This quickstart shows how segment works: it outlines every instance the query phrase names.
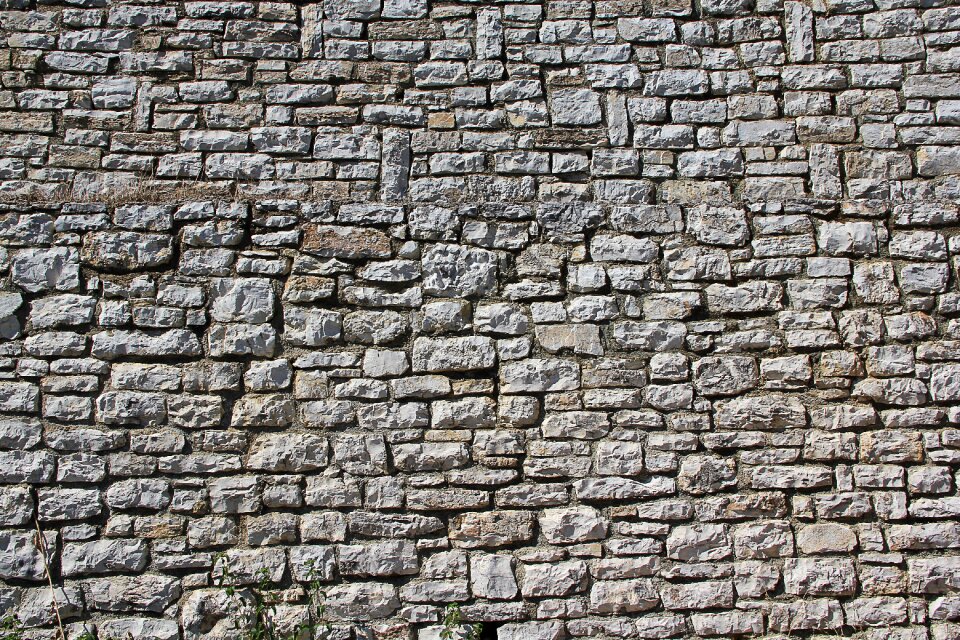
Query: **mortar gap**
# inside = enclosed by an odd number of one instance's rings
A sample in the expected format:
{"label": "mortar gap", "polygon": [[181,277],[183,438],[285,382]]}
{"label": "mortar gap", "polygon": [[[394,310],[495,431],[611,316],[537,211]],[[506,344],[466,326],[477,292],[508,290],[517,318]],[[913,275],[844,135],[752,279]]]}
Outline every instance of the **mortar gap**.
{"label": "mortar gap", "polygon": [[477,639],[478,640],[498,640],[498,630],[504,624],[500,622],[484,622],[482,628],[481,632]]}

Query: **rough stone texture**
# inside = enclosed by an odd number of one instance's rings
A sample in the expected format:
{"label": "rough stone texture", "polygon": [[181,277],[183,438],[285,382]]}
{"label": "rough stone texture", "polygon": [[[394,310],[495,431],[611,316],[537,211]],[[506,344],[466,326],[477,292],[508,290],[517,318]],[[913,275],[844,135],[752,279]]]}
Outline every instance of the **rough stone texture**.
{"label": "rough stone texture", "polygon": [[55,638],[54,599],[73,639],[87,626],[103,640],[229,640],[237,636],[213,560],[221,553],[245,598],[262,575],[279,584],[278,620],[292,628],[305,616],[302,584],[320,579],[335,640],[437,640],[448,603],[499,640],[851,637],[867,640],[960,639],[960,20],[956,0],[279,0],[3,0],[0,5],[0,613],[13,612],[32,638]]}

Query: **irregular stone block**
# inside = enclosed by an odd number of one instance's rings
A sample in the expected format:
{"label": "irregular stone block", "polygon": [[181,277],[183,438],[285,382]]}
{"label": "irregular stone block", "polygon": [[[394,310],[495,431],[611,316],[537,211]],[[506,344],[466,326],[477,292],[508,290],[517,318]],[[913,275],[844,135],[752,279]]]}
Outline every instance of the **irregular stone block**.
{"label": "irregular stone block", "polygon": [[85,236],[82,251],[83,262],[100,269],[130,271],[137,271],[161,267],[169,263],[173,258],[172,237],[166,234],[112,231],[114,232],[96,232]]}
{"label": "irregular stone block", "polygon": [[324,257],[350,259],[373,258],[387,258],[391,257],[390,239],[383,232],[373,229],[366,229],[351,227],[328,225],[311,225],[306,227],[302,246],[303,250]]}
{"label": "irregular stone block", "polygon": [[85,602],[90,609],[102,611],[122,613],[131,612],[141,612],[160,613],[179,599],[181,592],[181,581],[175,577],[146,574],[141,576],[117,576],[87,580],[82,583]]}
{"label": "irregular stone block", "polygon": [[578,388],[580,384],[580,373],[578,364],[573,361],[554,359],[530,359],[517,362],[506,363],[501,366],[500,375],[501,391],[507,393],[540,392],[569,390]]}
{"label": "irregular stone block", "polygon": [[75,248],[65,247],[55,247],[46,249],[24,249],[17,252],[13,257],[10,264],[10,274],[13,284],[31,293],[46,291],[69,291],[79,287],[79,253]]}
{"label": "irregular stone block", "polygon": [[594,540],[602,539],[606,536],[607,528],[607,522],[596,509],[589,507],[578,507],[566,509],[547,509],[539,519],[540,529],[550,544],[572,544]]}
{"label": "irregular stone block", "polygon": [[531,540],[534,534],[534,518],[531,513],[519,511],[487,511],[489,512],[469,513],[456,516],[451,523],[449,536],[455,546],[465,548],[497,548]]}
{"label": "irregular stone block", "polygon": [[73,576],[125,572],[129,573],[141,571],[148,563],[148,550],[144,540],[104,540],[85,543],[69,543],[64,546],[62,554],[62,569],[65,576]]}
{"label": "irregular stone block", "polygon": [[339,572],[343,575],[366,577],[380,577],[415,574],[419,572],[419,562],[416,549],[412,543],[405,541],[388,541],[386,542],[367,545],[341,545],[337,546],[338,566]]}
{"label": "irregular stone block", "polygon": [[492,292],[496,287],[497,262],[494,253],[481,249],[476,249],[454,245],[435,245],[424,252],[422,260],[423,270],[423,284],[425,293],[443,297],[466,297],[481,296]]}
{"label": "irregular stone block", "polygon": [[466,371],[488,369],[496,364],[496,353],[493,340],[485,337],[472,336],[460,338],[417,338],[413,344],[412,360],[414,372],[429,372]]}
{"label": "irregular stone block", "polygon": [[5,580],[20,580],[39,581],[45,579],[46,574],[43,556],[36,543],[35,534],[30,532],[4,531],[0,535],[0,576]]}

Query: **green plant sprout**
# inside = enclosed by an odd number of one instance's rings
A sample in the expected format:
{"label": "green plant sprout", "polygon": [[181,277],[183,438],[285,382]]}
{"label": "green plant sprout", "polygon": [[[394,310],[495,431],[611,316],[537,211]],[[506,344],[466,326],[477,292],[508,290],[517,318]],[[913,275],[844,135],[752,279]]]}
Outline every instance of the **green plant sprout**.
{"label": "green plant sprout", "polygon": [[[0,619],[0,640],[24,640],[25,629],[10,609]],[[75,640],[98,640],[94,634],[86,630],[84,633],[78,636]],[[66,635],[60,635],[59,638],[65,640]]]}
{"label": "green plant sprout", "polygon": [[22,640],[23,636],[23,628],[15,616],[11,613],[7,611],[0,620],[0,640]]}
{"label": "green plant sprout", "polygon": [[440,632],[439,636],[441,640],[457,640],[458,636],[458,632],[464,632],[463,640],[479,640],[483,627],[481,623],[476,623],[465,626],[462,622],[462,614],[459,604],[452,603],[447,605],[444,612],[443,627]]}
{"label": "green plant sprout", "polygon": [[[280,586],[271,580],[268,568],[259,568],[254,574],[255,584],[241,594],[233,584],[235,575],[230,568],[226,554],[220,553],[214,559],[214,570],[220,564],[220,572],[216,585],[223,588],[230,601],[233,611],[232,626],[239,640],[327,640],[332,630],[331,624],[326,620],[326,610],[318,573],[312,560],[307,562],[307,619],[297,624],[290,633],[284,634],[278,629],[276,619],[278,599],[273,593]],[[244,624],[245,619],[251,622]]]}

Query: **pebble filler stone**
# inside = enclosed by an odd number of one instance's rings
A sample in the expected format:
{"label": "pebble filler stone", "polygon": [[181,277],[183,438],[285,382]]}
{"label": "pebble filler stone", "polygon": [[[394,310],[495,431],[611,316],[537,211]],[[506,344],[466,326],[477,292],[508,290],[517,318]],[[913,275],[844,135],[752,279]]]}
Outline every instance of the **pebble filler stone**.
{"label": "pebble filler stone", "polygon": [[71,639],[88,629],[102,640],[234,640],[229,596],[215,584],[224,567],[243,586],[263,578],[284,590],[276,619],[287,630],[307,616],[302,588],[319,579],[335,640],[439,640],[448,604],[499,640],[848,637],[863,640],[957,640],[960,628],[960,8],[954,0],[276,0],[0,0],[0,612],[11,611],[29,638],[55,638],[54,600]]}

